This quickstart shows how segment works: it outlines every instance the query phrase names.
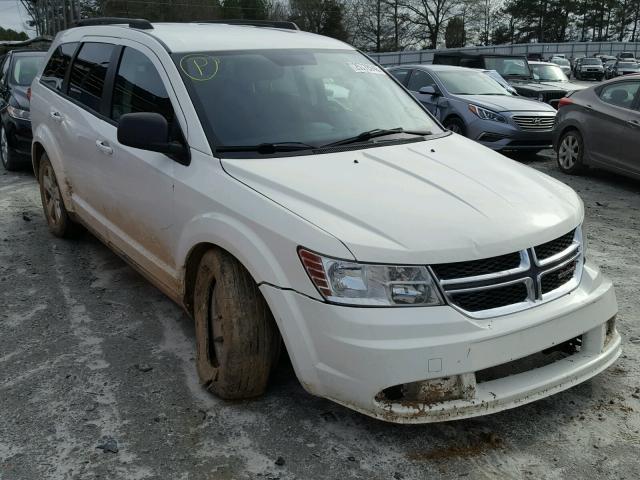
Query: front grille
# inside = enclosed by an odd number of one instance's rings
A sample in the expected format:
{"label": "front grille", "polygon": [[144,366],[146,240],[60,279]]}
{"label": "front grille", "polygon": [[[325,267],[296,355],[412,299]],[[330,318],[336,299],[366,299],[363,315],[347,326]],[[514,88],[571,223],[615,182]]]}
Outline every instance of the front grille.
{"label": "front grille", "polygon": [[554,299],[570,291],[578,285],[582,269],[583,258],[581,248],[582,240],[579,229],[575,230],[546,243],[520,251],[484,259],[431,265],[431,269],[449,303],[467,315],[476,318],[488,318],[498,315],[516,312]]}
{"label": "front grille", "polygon": [[543,295],[559,288],[573,278],[578,263],[574,261],[566,265],[541,276],[541,291]]}
{"label": "front grille", "polygon": [[514,116],[513,118],[515,122],[521,130],[528,131],[547,131],[552,130],[555,120],[555,116]]}
{"label": "front grille", "polygon": [[564,251],[573,244],[575,235],[575,230],[572,231],[556,239],[538,246],[534,247],[535,252],[538,260],[544,260]]}
{"label": "front grille", "polygon": [[432,269],[441,280],[447,280],[467,277],[471,277],[499,272],[517,268],[521,262],[520,252],[516,252],[510,254],[479,260],[463,262],[459,262],[435,265],[432,265]]}
{"label": "front grille", "polygon": [[527,301],[528,297],[528,291],[525,283],[518,283],[502,287],[470,292],[452,293],[451,298],[453,302],[466,311],[471,312],[475,312],[503,307]]}

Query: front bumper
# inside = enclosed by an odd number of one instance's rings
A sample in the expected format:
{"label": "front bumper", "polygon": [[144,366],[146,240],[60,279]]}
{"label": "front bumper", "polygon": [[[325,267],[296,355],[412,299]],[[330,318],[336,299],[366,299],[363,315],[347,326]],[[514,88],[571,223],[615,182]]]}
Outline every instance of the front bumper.
{"label": "front bumper", "polygon": [[[580,284],[575,290],[561,298],[525,311],[482,321],[469,318],[448,306],[419,308],[355,308],[330,305],[288,290],[262,285],[261,289],[278,323],[297,375],[306,390],[376,418],[399,423],[424,423],[464,418],[492,413],[518,406],[569,388],[596,375],[614,362],[620,353],[620,338],[615,329],[607,331],[607,321],[616,316],[617,306],[611,282],[602,276],[597,269],[587,264]],[[582,346],[579,352],[543,367],[484,382],[472,381],[473,387],[464,398],[425,403],[380,400],[380,392],[397,385],[459,375],[474,379],[477,372],[534,354],[582,335]]]}
{"label": "front bumper", "polygon": [[583,71],[582,70],[578,73],[581,77],[582,78],[593,78],[598,79],[603,77],[604,75],[604,70]]}
{"label": "front bumper", "polygon": [[[521,130],[516,126],[509,123],[504,124],[502,123],[480,120],[472,123],[469,127],[468,133],[469,137],[487,147],[497,151],[536,151],[551,148],[553,131],[551,130],[540,132],[525,131]],[[511,122],[511,118],[507,121]]]}

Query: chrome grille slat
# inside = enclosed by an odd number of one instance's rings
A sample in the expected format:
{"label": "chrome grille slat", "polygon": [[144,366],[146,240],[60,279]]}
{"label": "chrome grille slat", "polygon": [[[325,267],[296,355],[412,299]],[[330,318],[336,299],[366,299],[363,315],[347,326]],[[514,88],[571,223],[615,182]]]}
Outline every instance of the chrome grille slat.
{"label": "chrome grille slat", "polygon": [[[449,264],[431,265],[431,271],[438,280],[441,288],[447,300],[452,306],[468,316],[476,318],[488,318],[517,312],[554,299],[572,290],[579,284],[583,262],[581,229],[578,228],[549,242],[511,254],[479,260]],[[487,266],[496,266],[498,270],[491,273],[486,272]],[[453,272],[462,273],[462,277],[454,278],[447,275]],[[513,263],[516,253],[521,260],[516,268]],[[501,270],[499,267],[504,265],[514,267]],[[468,272],[478,272],[482,275],[469,275]],[[536,256],[537,248],[542,260]]]}
{"label": "chrome grille slat", "polygon": [[552,130],[555,120],[555,116],[521,116],[517,115],[512,117],[517,126],[522,130],[529,131],[543,131]]}

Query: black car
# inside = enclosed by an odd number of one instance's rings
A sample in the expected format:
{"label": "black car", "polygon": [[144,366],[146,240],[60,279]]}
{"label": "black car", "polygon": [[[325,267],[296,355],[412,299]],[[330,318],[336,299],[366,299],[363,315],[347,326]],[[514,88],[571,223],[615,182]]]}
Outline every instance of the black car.
{"label": "black car", "polygon": [[567,88],[563,85],[555,83],[548,83],[535,80],[526,57],[520,56],[489,54],[474,54],[459,52],[434,53],[433,64],[441,64],[483,69],[496,71],[513,86],[519,95],[554,105],[572,89],[572,87]]}
{"label": "black car", "polygon": [[0,66],[0,160],[6,170],[14,170],[22,164],[28,164],[30,157],[31,142],[32,138],[28,90],[44,59],[46,52],[36,51],[11,51],[4,58]]}
{"label": "black car", "polygon": [[605,75],[605,72],[603,64],[600,58],[589,57],[585,57],[577,60],[574,70],[574,75],[577,80],[594,79],[598,81],[602,81]]}

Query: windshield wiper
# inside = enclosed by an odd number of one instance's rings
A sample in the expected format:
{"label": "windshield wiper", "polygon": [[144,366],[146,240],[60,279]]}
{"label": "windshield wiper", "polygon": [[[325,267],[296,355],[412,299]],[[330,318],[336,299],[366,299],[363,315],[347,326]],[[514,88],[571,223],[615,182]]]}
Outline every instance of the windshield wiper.
{"label": "windshield wiper", "polygon": [[272,143],[264,143],[256,145],[222,146],[216,148],[216,152],[256,152],[262,154],[271,154],[279,152],[289,152],[316,149],[316,146],[300,142],[276,142]]}
{"label": "windshield wiper", "polygon": [[356,143],[363,142],[376,138],[400,133],[421,136],[432,135],[432,131],[411,131],[405,130],[400,127],[389,129],[375,129],[363,132],[353,137],[346,138],[346,139],[323,145],[319,148],[331,147]]}

